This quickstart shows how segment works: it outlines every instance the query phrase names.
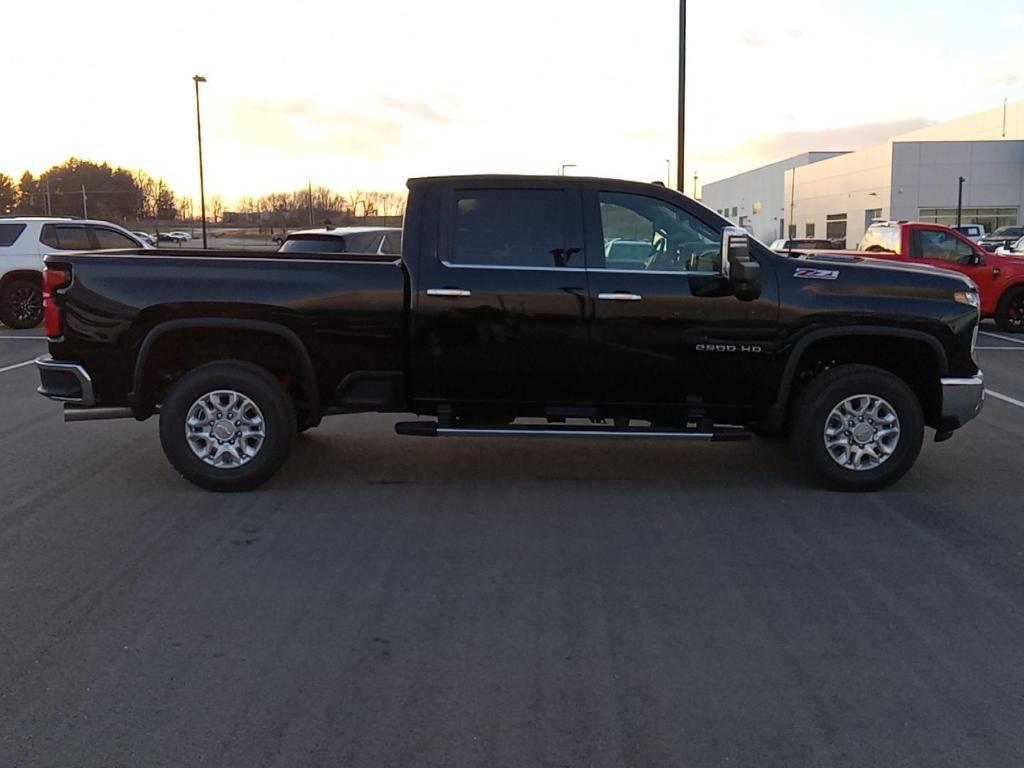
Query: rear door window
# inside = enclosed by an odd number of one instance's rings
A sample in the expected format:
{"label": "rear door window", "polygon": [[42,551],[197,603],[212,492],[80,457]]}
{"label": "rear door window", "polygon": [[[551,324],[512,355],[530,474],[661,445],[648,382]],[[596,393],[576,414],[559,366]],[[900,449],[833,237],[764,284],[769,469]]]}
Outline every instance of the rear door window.
{"label": "rear door window", "polygon": [[66,224],[49,224],[44,226],[40,239],[43,244],[52,248],[60,250],[93,250],[88,234],[84,225]]}
{"label": "rear door window", "polygon": [[566,202],[564,191],[557,189],[476,189],[455,191],[452,242],[449,256],[450,264],[458,266],[552,268],[570,266],[582,267],[582,259],[576,255],[577,263],[569,264],[574,254],[567,254],[565,247]]}
{"label": "rear door window", "polygon": [[12,245],[18,238],[24,230],[26,225],[22,223],[0,223],[0,247],[7,247]]}

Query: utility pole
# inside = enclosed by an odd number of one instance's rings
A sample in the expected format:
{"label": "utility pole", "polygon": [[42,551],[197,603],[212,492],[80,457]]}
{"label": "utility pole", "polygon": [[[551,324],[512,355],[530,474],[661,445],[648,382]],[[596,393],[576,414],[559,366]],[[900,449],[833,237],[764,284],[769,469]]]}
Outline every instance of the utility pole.
{"label": "utility pole", "polygon": [[1006,124],[1007,102],[1007,98],[1004,97],[1003,107],[1002,126],[1002,137],[1005,138],[1006,136]]}
{"label": "utility pole", "polygon": [[205,198],[202,148],[200,110],[199,93],[199,84],[206,81],[205,77],[198,75],[194,75],[193,78],[195,86],[196,110],[200,185],[203,249],[207,249],[207,230],[205,206]]}
{"label": "utility pole", "polygon": [[308,203],[309,225],[313,229],[314,223],[313,204],[311,182],[311,177],[308,177]]}
{"label": "utility pole", "polygon": [[52,216],[52,200],[51,196],[49,179],[47,177],[45,184],[45,208],[47,216]]}
{"label": "utility pole", "polygon": [[82,184],[81,189],[83,209],[83,218],[88,218],[87,201],[87,196],[85,186],[86,185]]}
{"label": "utility pole", "polygon": [[683,192],[685,184],[684,167],[685,127],[685,76],[686,54],[686,0],[680,0],[679,13],[679,67],[678,90],[678,139],[677,162],[677,190]]}
{"label": "utility pole", "polygon": [[957,209],[956,226],[961,227],[962,209],[962,197],[963,185],[966,180],[963,176],[960,176],[958,186],[958,198]]}

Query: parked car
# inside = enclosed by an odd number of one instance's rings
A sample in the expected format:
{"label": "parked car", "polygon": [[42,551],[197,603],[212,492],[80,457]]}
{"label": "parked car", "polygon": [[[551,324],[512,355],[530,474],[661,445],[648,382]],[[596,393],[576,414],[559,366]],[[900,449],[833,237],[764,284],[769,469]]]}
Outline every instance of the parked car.
{"label": "parked car", "polygon": [[130,233],[143,243],[155,247],[157,244],[155,237],[147,233],[139,231],[133,231]]}
{"label": "parked car", "polygon": [[0,321],[9,328],[21,329],[34,327],[42,321],[42,281],[43,257],[46,253],[123,248],[135,249],[149,246],[130,232],[115,224],[98,220],[44,217],[0,217]]}
{"label": "parked car", "polygon": [[987,233],[984,225],[978,224],[963,224],[952,228],[966,236],[974,242],[979,242],[985,237]]}
{"label": "parked car", "polygon": [[284,253],[362,253],[387,254],[397,256],[401,254],[401,228],[385,227],[327,227],[295,231],[287,234],[278,251]]}
{"label": "parked car", "polygon": [[994,252],[1000,255],[1024,257],[1024,235],[1020,239],[1008,246],[1001,246]]}
{"label": "parked car", "polygon": [[899,261],[925,264],[958,272],[972,279],[979,289],[981,317],[993,317],[1001,330],[1011,332],[1024,332],[1024,259],[988,252],[955,229],[934,223],[902,222],[879,222],[871,225],[866,232],[861,247],[865,255]]}
{"label": "parked car", "polygon": [[192,236],[189,232],[183,231],[172,231],[167,233],[168,238],[175,242],[184,242],[192,240]]}
{"label": "parked car", "polygon": [[825,239],[803,238],[797,238],[795,239],[777,239],[772,242],[769,248],[774,251],[807,250],[827,250],[833,248],[832,241]]}
{"label": "parked car", "polygon": [[[984,381],[974,353],[979,299],[972,281],[953,272],[853,257],[795,259],[774,253],[701,204],[663,187],[624,181],[562,177],[472,176],[411,180],[402,254],[313,254],[295,260],[286,253],[189,252],[187,270],[176,252],[46,256],[45,299],[49,355],[38,361],[42,395],[63,402],[67,420],[159,415],[162,448],[177,471],[200,487],[225,491],[250,489],[265,481],[283,464],[298,431],[315,427],[326,414],[368,412],[415,413],[428,418],[395,425],[402,435],[658,439],[730,441],[750,438],[751,430],[790,434],[802,468],[830,487],[855,491],[881,488],[902,476],[917,459],[927,425],[941,442],[975,416],[983,403]],[[609,268],[604,243],[618,237],[645,240],[653,257],[632,268]]]}
{"label": "parked car", "polygon": [[1024,226],[1005,226],[998,228],[991,233],[982,238],[978,243],[987,251],[994,252],[997,248],[1008,246],[1023,236],[1024,236]]}

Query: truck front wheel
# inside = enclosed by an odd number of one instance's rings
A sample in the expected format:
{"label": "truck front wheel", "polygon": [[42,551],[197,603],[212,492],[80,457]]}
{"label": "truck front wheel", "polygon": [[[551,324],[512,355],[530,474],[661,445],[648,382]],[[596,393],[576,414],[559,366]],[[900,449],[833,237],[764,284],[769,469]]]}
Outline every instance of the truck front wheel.
{"label": "truck front wheel", "polygon": [[995,320],[998,328],[1005,332],[1024,332],[1024,285],[1007,291],[1000,300],[995,315]]}
{"label": "truck front wheel", "polygon": [[919,454],[923,442],[924,420],[920,404],[914,393],[901,379],[886,371],[872,366],[851,364],[834,367],[813,379],[797,400],[793,414],[795,425],[792,436],[794,450],[801,465],[812,477],[830,488],[845,491],[868,491],[880,489],[898,480],[911,468]]}
{"label": "truck front wheel", "polygon": [[282,465],[290,452],[297,430],[294,406],[280,383],[265,369],[243,361],[226,361],[203,365],[182,376],[170,390],[160,410],[160,438],[166,457],[182,476],[199,487],[215,491],[241,491],[253,489],[268,480]]}

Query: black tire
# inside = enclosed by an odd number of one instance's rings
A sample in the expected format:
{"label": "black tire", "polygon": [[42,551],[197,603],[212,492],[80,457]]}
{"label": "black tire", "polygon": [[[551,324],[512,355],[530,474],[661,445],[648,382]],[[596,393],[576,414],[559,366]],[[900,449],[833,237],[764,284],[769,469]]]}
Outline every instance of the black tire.
{"label": "black tire", "polygon": [[[924,433],[924,419],[921,406],[916,396],[903,380],[884,370],[872,366],[849,364],[830,369],[812,380],[795,402],[793,413],[792,447],[801,466],[816,481],[832,489],[844,491],[870,491],[880,489],[897,481],[912,467],[920,452]],[[847,399],[859,395],[870,395],[881,398],[891,407],[899,421],[899,435],[891,453],[875,467],[855,469],[840,464],[826,448],[825,429],[833,410]],[[848,440],[855,441],[855,431]],[[858,449],[861,444],[850,442]]]}
{"label": "black tire", "polygon": [[[295,410],[292,402],[278,380],[263,368],[243,361],[222,361],[201,366],[187,373],[173,385],[160,410],[160,438],[163,449],[169,461],[184,478],[204,489],[225,492],[252,490],[267,481],[284,463],[292,447],[297,430]],[[219,390],[232,390],[248,398],[261,412],[264,432],[263,441],[255,454],[244,463],[231,466],[214,466],[199,457],[186,437],[186,421],[195,403],[204,395]],[[208,443],[216,450],[212,440]]]}
{"label": "black tire", "polygon": [[12,329],[26,329],[36,327],[43,320],[42,297],[42,286],[41,279],[34,279],[26,277],[20,277],[9,280],[5,285],[0,295],[0,320],[3,324]]}
{"label": "black tire", "polygon": [[1024,332],[1024,286],[1018,286],[1007,291],[1000,299],[995,314],[995,322],[1000,331],[1018,333]]}

